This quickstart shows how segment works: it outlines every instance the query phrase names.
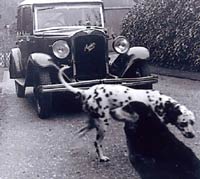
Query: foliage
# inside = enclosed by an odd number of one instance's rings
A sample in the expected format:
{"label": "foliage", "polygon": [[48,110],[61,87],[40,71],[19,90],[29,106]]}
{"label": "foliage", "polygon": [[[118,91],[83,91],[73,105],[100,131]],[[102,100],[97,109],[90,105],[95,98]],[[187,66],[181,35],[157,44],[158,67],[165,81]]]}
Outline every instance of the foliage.
{"label": "foliage", "polygon": [[17,4],[21,1],[19,0],[1,0],[0,7],[0,28],[2,29],[7,24],[11,24],[17,19],[15,19],[17,7]]}
{"label": "foliage", "polygon": [[185,70],[200,71],[200,0],[149,0],[144,3],[137,3],[128,13],[125,17],[122,24],[122,34],[126,36],[130,40],[132,45],[141,45],[146,47],[150,49],[151,57],[151,63],[157,64],[161,66]]}

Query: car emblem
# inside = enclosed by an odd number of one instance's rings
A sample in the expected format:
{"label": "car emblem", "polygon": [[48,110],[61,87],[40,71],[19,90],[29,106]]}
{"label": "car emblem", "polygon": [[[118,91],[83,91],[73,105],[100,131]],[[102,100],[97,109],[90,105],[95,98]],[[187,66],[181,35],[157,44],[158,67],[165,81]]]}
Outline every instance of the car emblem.
{"label": "car emblem", "polygon": [[87,43],[84,49],[84,52],[91,52],[94,48],[95,50],[96,44],[95,42],[92,43],[88,45]]}

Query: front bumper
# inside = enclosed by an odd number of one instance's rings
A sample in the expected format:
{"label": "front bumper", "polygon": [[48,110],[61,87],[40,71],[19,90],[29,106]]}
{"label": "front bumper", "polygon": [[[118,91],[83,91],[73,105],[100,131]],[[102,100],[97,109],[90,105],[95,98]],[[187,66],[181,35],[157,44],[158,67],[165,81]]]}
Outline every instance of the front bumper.
{"label": "front bumper", "polygon": [[[120,84],[129,87],[137,87],[150,84],[157,83],[158,81],[158,77],[154,75],[149,76],[134,78],[125,78],[107,79],[100,79],[83,81],[77,82],[73,82],[69,83],[71,86],[76,87],[83,89],[87,89],[92,86],[94,85],[101,84]],[[41,93],[58,92],[66,92],[69,90],[62,84],[53,84],[51,85],[40,85],[38,88],[39,92]]]}

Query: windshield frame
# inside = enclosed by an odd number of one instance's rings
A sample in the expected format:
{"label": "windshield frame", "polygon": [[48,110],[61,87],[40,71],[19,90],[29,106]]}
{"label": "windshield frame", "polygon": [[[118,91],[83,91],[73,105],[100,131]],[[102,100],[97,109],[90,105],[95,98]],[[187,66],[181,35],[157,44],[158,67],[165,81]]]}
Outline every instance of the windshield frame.
{"label": "windshield frame", "polygon": [[[82,29],[88,27],[88,26],[94,28],[102,28],[102,30],[105,26],[105,21],[103,5],[102,3],[52,3],[50,4],[34,5],[33,10],[34,8],[34,14],[33,18],[34,18],[33,24],[34,28],[33,27],[33,32],[38,32],[43,31],[43,32],[45,31],[57,29],[66,29],[67,31],[71,31],[79,29]],[[57,6],[58,7],[64,7],[64,6],[68,7],[73,6],[73,8],[76,7],[78,8],[92,6],[99,6],[100,11],[101,25],[101,26],[84,25],[78,26],[64,26],[54,27],[42,28],[38,28],[38,20],[37,13],[38,9],[44,8],[46,7],[47,9],[51,7],[53,8]]]}

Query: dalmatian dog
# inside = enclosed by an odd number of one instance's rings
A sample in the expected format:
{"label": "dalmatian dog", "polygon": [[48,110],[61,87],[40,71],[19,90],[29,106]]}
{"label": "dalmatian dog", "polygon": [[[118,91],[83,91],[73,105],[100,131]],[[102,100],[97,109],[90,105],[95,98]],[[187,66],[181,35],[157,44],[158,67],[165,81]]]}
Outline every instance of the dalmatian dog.
{"label": "dalmatian dog", "polygon": [[[64,79],[63,74],[67,67],[63,67],[58,71],[58,76],[61,82],[67,89],[69,91],[81,98],[83,110],[88,114],[88,125],[80,130],[80,134],[84,135],[84,134],[92,129],[96,128],[96,139],[94,143],[98,157],[101,162],[105,162],[110,161],[108,157],[104,155],[102,143],[108,126],[111,120],[109,119],[114,119],[118,121],[125,122],[131,122],[135,123],[139,119],[139,115],[133,111],[126,110],[126,106],[130,106],[132,101],[137,101],[145,104],[151,107],[160,118],[164,121],[171,120],[164,117],[169,113],[165,110],[163,105],[167,104],[167,100],[172,105],[179,109],[179,113],[176,114],[177,118],[175,123],[179,123],[178,128],[183,131],[186,124],[192,126],[194,121],[194,117],[193,113],[186,109],[185,107],[178,105],[178,103],[169,97],[160,95],[159,92],[154,92],[150,90],[139,90],[133,89],[120,85],[115,85],[103,84],[95,85],[86,90],[75,88],[68,84]],[[189,136],[195,135],[191,127],[189,131],[185,132],[184,134]]]}

